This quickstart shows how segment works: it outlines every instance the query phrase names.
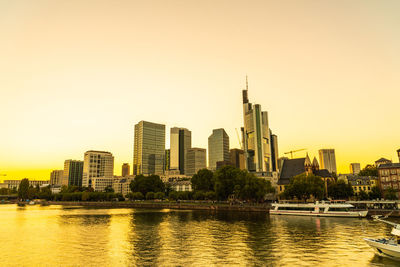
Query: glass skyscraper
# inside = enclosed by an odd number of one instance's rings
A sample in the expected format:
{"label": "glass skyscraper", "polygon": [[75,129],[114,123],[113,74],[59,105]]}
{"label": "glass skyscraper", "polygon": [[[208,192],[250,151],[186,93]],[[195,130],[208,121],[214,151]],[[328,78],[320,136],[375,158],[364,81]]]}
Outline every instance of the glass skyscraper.
{"label": "glass skyscraper", "polygon": [[185,174],[187,167],[187,152],[191,147],[191,131],[185,128],[172,127],[170,131],[170,170],[179,170],[181,174]]}
{"label": "glass skyscraper", "polygon": [[225,131],[225,130],[221,128],[222,129],[214,129],[212,134],[209,136],[208,141],[208,152],[209,168],[213,170],[216,170],[217,164],[217,162],[222,161],[230,161],[229,142],[229,137]]}
{"label": "glass skyscraper", "polygon": [[75,160],[65,160],[64,165],[63,176],[64,176],[63,180],[65,181],[66,185],[76,186],[81,187],[82,185],[83,170],[83,166],[84,162],[83,161]]}
{"label": "glass skyscraper", "polygon": [[134,175],[140,175],[138,174],[149,175],[154,174],[158,175],[162,175],[164,171],[165,142],[165,125],[145,121],[141,121],[135,125],[134,142],[133,174]]}

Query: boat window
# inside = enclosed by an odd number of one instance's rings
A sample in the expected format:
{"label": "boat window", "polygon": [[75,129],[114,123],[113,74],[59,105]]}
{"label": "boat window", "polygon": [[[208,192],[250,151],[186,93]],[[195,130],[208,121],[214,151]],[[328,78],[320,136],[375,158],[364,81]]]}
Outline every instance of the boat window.
{"label": "boat window", "polygon": [[329,211],[345,211],[345,212],[349,211],[349,208],[329,208]]}
{"label": "boat window", "polygon": [[314,211],[314,208],[312,207],[279,207],[278,210],[286,210],[301,211]]}

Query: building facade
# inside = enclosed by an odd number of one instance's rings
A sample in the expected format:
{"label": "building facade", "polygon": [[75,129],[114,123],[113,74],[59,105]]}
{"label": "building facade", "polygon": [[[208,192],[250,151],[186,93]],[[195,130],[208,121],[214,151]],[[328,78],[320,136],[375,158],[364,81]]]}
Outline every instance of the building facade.
{"label": "building facade", "polygon": [[375,166],[378,167],[383,164],[392,164],[392,161],[385,158],[381,158],[376,161],[375,162]]}
{"label": "building facade", "polygon": [[63,176],[64,170],[53,170],[50,175],[50,185],[69,185],[67,184],[63,184]]}
{"label": "building facade", "polygon": [[134,176],[130,175],[128,175],[124,177],[114,177],[112,187],[113,188],[115,193],[120,193],[125,197],[127,194],[131,192],[130,185],[131,181],[135,180],[134,179]]}
{"label": "building facade", "polygon": [[229,137],[225,131],[225,130],[221,128],[219,129],[214,129],[212,134],[209,136],[208,141],[208,159],[209,163],[208,167],[212,170],[216,170],[218,160],[219,161],[230,161],[229,142]]}
{"label": "building facade", "polygon": [[83,166],[84,162],[83,161],[75,160],[65,160],[64,165],[64,170],[63,174],[64,176],[64,180],[63,185],[77,186],[80,187],[82,186],[83,172]]}
{"label": "building facade", "polygon": [[338,177],[338,180],[342,180],[346,182],[347,183],[351,184],[353,191],[355,195],[359,195],[361,191],[363,191],[367,193],[371,193],[372,187],[377,186],[378,186],[378,177],[370,176],[349,175],[342,175]]}
{"label": "building facade", "polygon": [[112,187],[113,179],[114,163],[114,159],[113,155],[109,152],[101,151],[95,151],[91,150],[84,153],[83,173],[82,186],[85,187],[90,187],[94,189],[94,191],[103,191],[107,186]]}
{"label": "building facade", "polygon": [[400,200],[400,163],[388,163],[384,164],[380,164],[377,168],[378,170],[380,189],[381,187],[382,193],[383,192],[390,188],[394,189],[397,193],[397,196]]}
{"label": "building facade", "polygon": [[127,163],[123,163],[121,173],[122,177],[125,177],[130,175],[130,165]]}
{"label": "building facade", "polygon": [[326,169],[331,173],[337,173],[336,162],[335,154],[335,150],[333,149],[320,149],[319,152],[320,165],[322,169]]}
{"label": "building facade", "polygon": [[166,149],[165,151],[164,160],[164,172],[169,171],[170,169],[170,149]]}
{"label": "building facade", "polygon": [[361,166],[360,163],[351,163],[350,166],[350,173],[354,175],[358,175],[359,174],[361,170]]}
{"label": "building facade", "polygon": [[138,174],[149,175],[155,174],[158,175],[162,175],[164,171],[165,142],[165,125],[148,122],[144,121],[140,121],[139,123],[135,125],[134,144],[133,172],[133,175],[140,175]]}
{"label": "building facade", "polygon": [[233,166],[242,170],[244,170],[246,169],[245,164],[245,158],[244,151],[241,149],[230,149],[230,161],[232,165]]}
{"label": "building facade", "polygon": [[181,174],[185,174],[187,166],[187,152],[191,147],[191,131],[185,128],[172,127],[170,131],[170,170],[179,170]]}
{"label": "building facade", "polygon": [[200,170],[206,168],[206,149],[200,148],[189,148],[187,152],[187,170],[186,175],[188,176],[192,176],[198,172]]}
{"label": "building facade", "polygon": [[243,107],[244,127],[241,128],[242,134],[242,144],[244,149],[246,169],[252,172],[270,172],[277,171],[278,149],[278,143],[277,136],[273,135],[269,127],[268,114],[266,111],[262,111],[261,106],[262,105],[250,103],[248,97],[248,87],[247,76],[246,79],[246,89],[242,91],[243,103]]}
{"label": "building facade", "polygon": [[[4,182],[3,183],[7,185],[6,187],[10,189],[16,188],[17,189],[18,189],[20,184],[21,180],[4,180]],[[38,186],[47,185],[51,184],[49,180],[29,180],[29,185],[34,187]]]}

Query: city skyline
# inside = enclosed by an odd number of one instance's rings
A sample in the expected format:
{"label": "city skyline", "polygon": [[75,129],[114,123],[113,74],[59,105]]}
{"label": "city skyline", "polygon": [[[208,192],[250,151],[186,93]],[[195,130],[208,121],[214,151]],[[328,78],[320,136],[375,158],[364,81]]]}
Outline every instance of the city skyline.
{"label": "city skyline", "polygon": [[[61,170],[65,159],[83,160],[84,152],[90,150],[110,151],[115,157],[116,175],[120,174],[120,166],[125,162],[132,163],[134,125],[142,120],[154,122],[166,125],[166,147],[169,147],[169,128],[178,125],[192,131],[192,146],[206,148],[211,129],[224,128],[230,138],[230,148],[240,148],[235,132],[243,126],[241,102],[241,92],[245,87],[245,74],[249,75],[249,97],[268,112],[269,122],[279,139],[279,156],[284,156],[284,152],[305,148],[309,150],[296,153],[293,157],[304,157],[306,152],[316,156],[319,149],[335,148],[338,173],[349,173],[349,163],[360,162],[362,168],[382,157],[396,161],[400,126],[392,121],[397,121],[397,100],[400,96],[398,71],[400,59],[398,51],[400,22],[396,12],[400,7],[398,2],[353,1],[349,3],[296,2],[289,6],[278,2],[256,1],[250,4],[244,1],[238,1],[228,6],[210,1],[181,3],[178,8],[171,8],[159,2],[145,3],[122,1],[120,6],[102,5],[74,2],[57,5],[48,0],[38,3],[22,2],[16,3],[0,3],[0,26],[5,42],[0,43],[0,50],[3,54],[0,64],[4,79],[0,79],[2,102],[0,106],[1,135],[0,144],[0,174],[8,174],[1,179],[49,179],[51,170]],[[225,12],[224,20],[220,20],[219,12]]]}

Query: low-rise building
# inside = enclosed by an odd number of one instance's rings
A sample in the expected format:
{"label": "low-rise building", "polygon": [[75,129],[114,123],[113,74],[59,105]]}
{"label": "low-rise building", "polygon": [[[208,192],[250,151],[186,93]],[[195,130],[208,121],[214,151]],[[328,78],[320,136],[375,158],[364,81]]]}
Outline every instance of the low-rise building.
{"label": "low-rise building", "polygon": [[114,177],[113,183],[112,187],[113,187],[115,193],[120,193],[124,196],[131,192],[130,185],[132,180],[134,180],[134,176],[133,175],[129,175],[125,177]]}
{"label": "low-rise building", "polygon": [[190,180],[175,180],[177,181],[169,182],[172,190],[177,191],[192,191],[192,184]]}
{"label": "low-rise building", "polygon": [[168,170],[170,171],[165,171],[164,175],[162,175],[160,176],[161,180],[165,183],[171,182],[179,180],[188,180],[192,177],[184,174],[180,174],[180,171],[178,170]]}
{"label": "low-rise building", "polygon": [[[21,180],[4,180],[4,183],[7,184],[7,188],[9,188],[11,189],[15,187],[17,190],[19,187],[19,183],[20,185]],[[48,180],[29,180],[29,185],[35,187],[38,185],[40,186],[45,184],[49,184],[51,182]]]}
{"label": "low-rise building", "polygon": [[384,164],[380,164],[377,168],[378,169],[379,181],[380,188],[384,191],[390,188],[391,188],[397,191],[397,195],[399,199],[400,197],[400,163],[388,163]]}
{"label": "low-rise building", "polygon": [[363,191],[367,193],[371,192],[373,186],[378,186],[378,177],[372,176],[361,176],[349,174],[350,175],[340,175],[337,180],[342,180],[346,182],[346,183],[350,183],[353,189],[355,195],[359,195],[361,191]]}

